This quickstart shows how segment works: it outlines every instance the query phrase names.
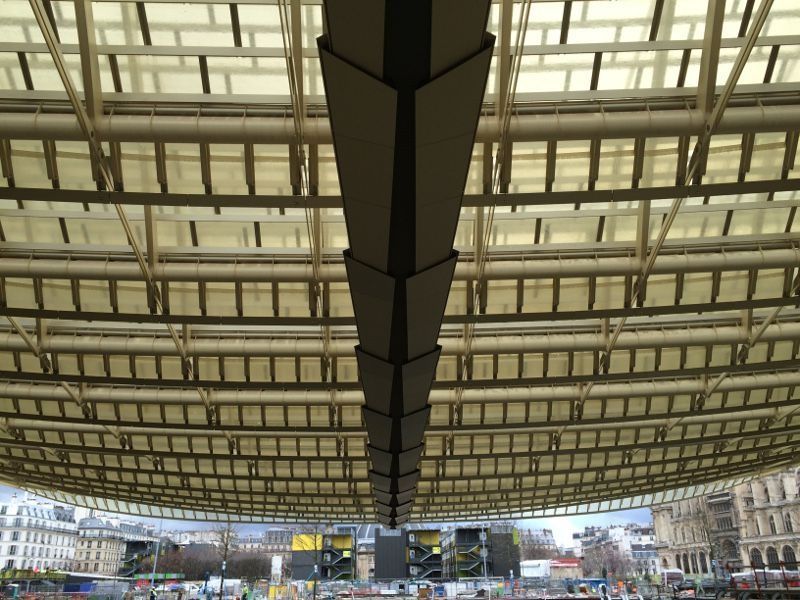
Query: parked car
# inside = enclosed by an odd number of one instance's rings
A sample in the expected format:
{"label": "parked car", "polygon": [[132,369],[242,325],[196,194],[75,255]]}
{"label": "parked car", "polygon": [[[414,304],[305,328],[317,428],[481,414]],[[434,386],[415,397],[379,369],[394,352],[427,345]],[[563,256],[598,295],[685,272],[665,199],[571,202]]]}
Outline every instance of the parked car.
{"label": "parked car", "polygon": [[674,584],[673,587],[679,591],[687,591],[696,589],[696,584],[694,579],[684,579],[683,581]]}

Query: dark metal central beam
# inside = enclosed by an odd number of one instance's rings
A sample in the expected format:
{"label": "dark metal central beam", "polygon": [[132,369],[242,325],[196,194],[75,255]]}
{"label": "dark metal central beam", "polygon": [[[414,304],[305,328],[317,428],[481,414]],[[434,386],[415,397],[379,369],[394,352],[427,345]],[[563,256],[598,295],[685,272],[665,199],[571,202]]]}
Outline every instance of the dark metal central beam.
{"label": "dark metal central beam", "polygon": [[393,527],[408,520],[420,473],[418,468],[429,412],[428,397],[441,350],[437,341],[457,258],[453,244],[494,41],[485,31],[490,0],[325,0],[326,35],[318,39],[350,246],[345,259],[360,343],[356,349],[365,395],[363,415],[369,438],[372,483],[380,521]]}

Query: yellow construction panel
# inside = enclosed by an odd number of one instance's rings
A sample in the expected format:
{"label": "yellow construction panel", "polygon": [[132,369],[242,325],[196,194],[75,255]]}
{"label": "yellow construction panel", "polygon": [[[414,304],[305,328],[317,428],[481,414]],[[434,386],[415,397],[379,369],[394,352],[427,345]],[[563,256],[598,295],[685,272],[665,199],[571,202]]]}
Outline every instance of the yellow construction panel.
{"label": "yellow construction panel", "polygon": [[330,537],[332,547],[338,549],[349,549],[353,547],[352,539],[352,535],[334,535]]}
{"label": "yellow construction panel", "polygon": [[305,551],[322,550],[322,535],[318,534],[295,534],[292,538],[292,551]]}

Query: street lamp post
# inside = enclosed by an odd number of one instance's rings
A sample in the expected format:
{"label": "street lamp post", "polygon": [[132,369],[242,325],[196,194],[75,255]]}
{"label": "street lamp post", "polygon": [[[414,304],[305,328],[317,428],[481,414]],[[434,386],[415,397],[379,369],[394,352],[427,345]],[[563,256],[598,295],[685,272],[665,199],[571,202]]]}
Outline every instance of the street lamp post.
{"label": "street lamp post", "polygon": [[488,573],[487,562],[486,539],[486,531],[485,527],[482,527],[482,537],[481,535],[482,547],[483,570],[484,578],[484,584],[488,589],[489,595],[491,598],[491,590],[488,585]]}
{"label": "street lamp post", "polygon": [[151,575],[151,588],[155,588],[154,584],[157,566],[159,551],[160,553],[160,535],[157,541],[155,554],[153,562],[153,567]]}

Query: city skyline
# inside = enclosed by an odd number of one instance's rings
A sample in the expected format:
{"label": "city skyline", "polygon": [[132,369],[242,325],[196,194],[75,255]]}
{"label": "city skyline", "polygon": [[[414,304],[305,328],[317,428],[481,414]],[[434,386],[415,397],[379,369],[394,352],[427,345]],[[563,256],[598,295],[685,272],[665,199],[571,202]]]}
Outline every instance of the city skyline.
{"label": "city skyline", "polygon": [[[649,507],[635,509],[579,515],[514,520],[518,527],[524,529],[550,529],[559,547],[572,547],[572,533],[581,531],[588,526],[607,526],[631,523],[648,523],[652,521]],[[107,514],[155,525],[157,531],[209,529],[216,523],[212,521],[204,521],[156,518],[122,513],[113,513],[102,511]],[[256,533],[267,528],[281,524],[259,523],[243,523],[236,526],[242,534]],[[30,493],[22,489],[0,484],[0,502],[8,502],[15,493],[19,494]],[[460,522],[447,522],[443,525],[455,524]],[[37,496],[44,501],[50,501],[49,499]]]}

